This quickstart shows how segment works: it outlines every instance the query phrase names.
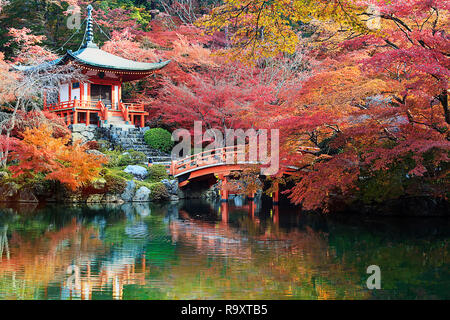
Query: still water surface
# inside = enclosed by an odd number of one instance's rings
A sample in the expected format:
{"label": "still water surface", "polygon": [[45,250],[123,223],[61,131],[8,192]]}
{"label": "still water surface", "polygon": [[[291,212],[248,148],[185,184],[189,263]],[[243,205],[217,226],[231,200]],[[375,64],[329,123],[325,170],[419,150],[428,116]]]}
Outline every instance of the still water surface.
{"label": "still water surface", "polygon": [[[228,206],[198,201],[190,201],[163,205],[149,204],[101,205],[83,206],[61,205],[0,207],[0,299],[381,299],[450,299],[450,222],[446,219],[400,219],[349,217],[328,217],[302,214],[295,208],[281,207],[277,210],[261,203],[249,204],[236,198]],[[371,265],[379,265],[382,275],[382,290],[368,290],[366,268]]]}

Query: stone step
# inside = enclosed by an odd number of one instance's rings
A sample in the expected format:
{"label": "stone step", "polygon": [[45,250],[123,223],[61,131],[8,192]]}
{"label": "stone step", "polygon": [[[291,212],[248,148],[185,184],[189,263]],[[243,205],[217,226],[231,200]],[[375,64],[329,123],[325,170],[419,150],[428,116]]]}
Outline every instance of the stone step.
{"label": "stone step", "polygon": [[116,116],[110,116],[107,123],[103,127],[108,129],[103,133],[107,135],[108,139],[116,145],[121,146],[125,150],[130,150],[130,149],[144,153],[153,163],[158,162],[170,162],[170,155],[163,153],[148,146],[144,139],[144,131],[130,124],[126,124],[122,117]]}

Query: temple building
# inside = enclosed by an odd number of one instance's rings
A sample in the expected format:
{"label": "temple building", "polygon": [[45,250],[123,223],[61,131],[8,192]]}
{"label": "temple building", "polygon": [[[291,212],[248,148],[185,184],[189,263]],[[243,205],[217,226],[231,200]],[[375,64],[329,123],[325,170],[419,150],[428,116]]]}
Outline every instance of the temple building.
{"label": "temple building", "polygon": [[[44,93],[44,111],[48,111],[56,114],[64,119],[67,125],[84,123],[88,125],[107,127],[111,124],[124,125],[132,125],[144,128],[145,118],[148,114],[141,103],[126,102],[122,101],[122,83],[142,79],[165,67],[171,60],[154,63],[146,63],[133,61],[114,55],[102,50],[94,43],[93,30],[92,6],[90,4],[87,8],[88,12],[86,24],[86,39],[79,50],[75,52],[68,50],[64,56],[48,63],[49,66],[72,64],[82,69],[82,73],[87,77],[87,81],[81,82],[64,83],[59,88],[58,96],[51,97]],[[16,66],[17,70],[26,71],[35,66]]]}

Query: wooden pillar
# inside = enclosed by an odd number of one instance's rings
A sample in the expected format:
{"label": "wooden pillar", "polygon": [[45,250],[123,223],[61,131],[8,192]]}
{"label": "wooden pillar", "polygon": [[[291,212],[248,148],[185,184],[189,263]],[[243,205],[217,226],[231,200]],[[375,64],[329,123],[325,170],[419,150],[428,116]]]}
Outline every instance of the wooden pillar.
{"label": "wooden pillar", "polygon": [[142,129],[145,125],[145,121],[143,113],[141,116],[141,121],[140,126]]}
{"label": "wooden pillar", "polygon": [[87,127],[90,123],[90,111],[86,111],[86,125]]}
{"label": "wooden pillar", "polygon": [[278,182],[275,182],[274,185],[274,192],[273,190],[272,196],[273,204],[276,205],[279,203],[279,187]]}
{"label": "wooden pillar", "polygon": [[228,179],[225,175],[222,180],[221,193],[221,201],[223,202],[227,202],[228,200],[228,195],[229,191],[226,188],[228,180]]}
{"label": "wooden pillar", "polygon": [[78,112],[75,110],[73,113],[74,116],[73,123],[76,124],[78,123]]}
{"label": "wooden pillar", "polygon": [[71,125],[71,113],[69,110],[67,113],[67,125]]}

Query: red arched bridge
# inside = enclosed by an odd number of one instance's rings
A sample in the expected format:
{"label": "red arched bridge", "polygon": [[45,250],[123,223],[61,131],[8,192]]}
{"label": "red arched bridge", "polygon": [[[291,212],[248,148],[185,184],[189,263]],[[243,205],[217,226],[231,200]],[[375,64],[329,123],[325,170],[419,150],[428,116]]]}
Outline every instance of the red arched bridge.
{"label": "red arched bridge", "polygon": [[[230,192],[226,186],[229,181],[229,177],[233,171],[241,171],[250,165],[260,165],[264,163],[257,161],[249,161],[248,152],[248,148],[240,146],[231,146],[202,152],[179,160],[172,161],[170,164],[169,173],[173,176],[178,179],[180,187],[184,187],[190,182],[196,179],[207,176],[212,176],[216,177],[222,181],[221,199],[226,201]],[[291,174],[297,170],[297,167],[287,166],[282,166],[276,175]],[[300,147],[298,152],[306,152],[310,153],[319,151],[319,148],[309,147]],[[272,194],[274,202],[278,202],[279,193],[275,185],[275,192]],[[249,197],[254,198],[252,193]]]}

